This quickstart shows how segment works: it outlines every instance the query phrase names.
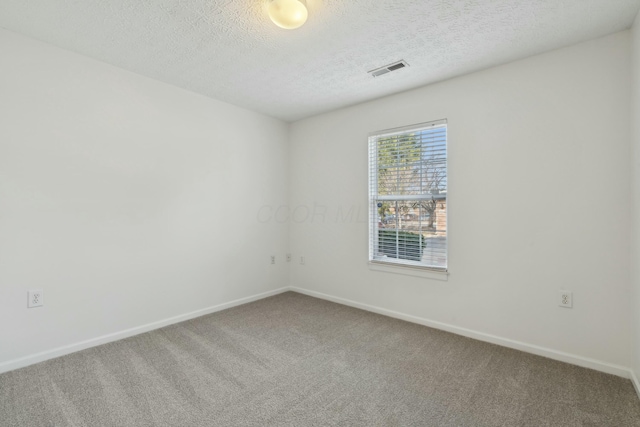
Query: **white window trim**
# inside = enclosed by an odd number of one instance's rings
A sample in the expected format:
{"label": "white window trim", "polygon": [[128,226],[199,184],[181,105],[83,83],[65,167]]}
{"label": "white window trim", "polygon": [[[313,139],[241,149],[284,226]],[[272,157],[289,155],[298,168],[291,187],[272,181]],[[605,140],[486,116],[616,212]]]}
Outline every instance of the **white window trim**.
{"label": "white window trim", "polygon": [[395,263],[391,263],[375,260],[377,261],[369,261],[368,264],[369,270],[373,271],[407,275],[411,276],[444,281],[448,281],[449,274],[448,270],[442,270],[419,266],[406,265]]}
{"label": "white window trim", "polygon": [[[404,264],[399,262],[387,262],[380,260],[369,259],[368,264],[369,270],[383,272],[401,274],[444,281],[448,281],[449,269],[449,240],[448,236],[450,203],[447,193],[447,207],[446,212],[447,234],[447,242],[445,250],[445,254],[447,262],[447,267],[441,269],[436,267],[432,267],[421,265]],[[448,152],[449,138],[448,119],[441,119],[436,121],[426,122],[368,133],[368,140],[372,137],[382,137],[389,136],[423,127],[445,125],[447,126],[447,148],[446,167],[448,176],[449,164],[449,157]],[[370,210],[374,209],[369,199],[368,204]],[[369,213],[369,222],[373,216],[371,210]],[[370,154],[370,146],[368,143],[368,157]],[[371,233],[371,224],[368,225],[369,233]],[[369,169],[368,177],[372,176]],[[370,159],[367,160],[370,168]]]}

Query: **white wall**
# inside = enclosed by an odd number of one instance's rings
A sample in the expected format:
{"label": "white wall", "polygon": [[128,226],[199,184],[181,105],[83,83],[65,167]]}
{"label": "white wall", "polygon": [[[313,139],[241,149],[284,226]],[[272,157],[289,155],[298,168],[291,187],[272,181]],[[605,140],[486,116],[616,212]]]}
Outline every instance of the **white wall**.
{"label": "white wall", "polygon": [[[271,267],[269,255],[276,254],[282,262],[288,244],[287,224],[260,222],[256,216],[261,206],[287,203],[287,123],[179,89],[0,29],[0,326],[0,364],[33,354],[282,287],[288,284],[288,267],[281,262]],[[44,289],[45,307],[27,310],[27,292],[31,287]]]}
{"label": "white wall", "polygon": [[[632,37],[632,113],[631,117],[632,145],[632,204],[633,218],[632,267],[634,294],[633,304],[635,317],[634,322],[634,358],[632,366],[636,376],[636,382],[640,375],[640,14],[639,14],[631,31]],[[640,395],[640,383],[636,383],[637,390]]]}
{"label": "white wall", "polygon": [[[630,276],[630,171],[629,152],[630,130],[630,31],[625,32],[294,123],[291,132],[291,204],[317,211],[314,218],[301,207],[291,226],[291,248],[295,257],[305,255],[306,265],[292,264],[291,285],[309,290],[418,317],[624,367],[630,366],[632,318]],[[449,122],[449,282],[370,271],[367,265],[367,136],[369,132],[444,118]],[[564,309],[557,306],[557,290],[566,289],[574,291],[574,309]],[[336,215],[340,208],[346,213],[354,206],[351,219]]]}
{"label": "white wall", "polygon": [[[0,369],[23,357],[290,285],[447,324],[622,366],[632,366],[633,309],[637,313],[635,370],[640,373],[640,280],[635,279],[636,301],[631,300],[629,251],[632,241],[640,244],[640,233],[631,239],[631,162],[636,173],[633,203],[640,213],[640,130],[638,126],[640,25],[633,30],[294,123],[289,134],[285,123],[139,76],[0,29],[0,325]],[[367,137],[368,132],[442,118],[450,121],[450,276],[447,282],[370,271],[367,267]],[[631,40],[635,50],[635,158],[629,163]],[[46,305],[37,309],[26,309],[26,289],[44,288]],[[556,306],[557,289],[574,290],[575,308],[569,311]],[[281,263],[290,241],[295,261],[303,254],[306,265]],[[268,264],[271,253],[279,257],[276,266]],[[287,219],[287,204],[292,206],[294,216]]]}

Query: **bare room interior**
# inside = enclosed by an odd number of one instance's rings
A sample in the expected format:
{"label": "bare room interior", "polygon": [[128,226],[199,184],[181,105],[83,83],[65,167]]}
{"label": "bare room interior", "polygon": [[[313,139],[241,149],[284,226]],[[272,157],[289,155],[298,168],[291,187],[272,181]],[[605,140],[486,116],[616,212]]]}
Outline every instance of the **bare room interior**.
{"label": "bare room interior", "polygon": [[640,0],[89,0],[0,0],[0,427],[118,426],[640,426]]}

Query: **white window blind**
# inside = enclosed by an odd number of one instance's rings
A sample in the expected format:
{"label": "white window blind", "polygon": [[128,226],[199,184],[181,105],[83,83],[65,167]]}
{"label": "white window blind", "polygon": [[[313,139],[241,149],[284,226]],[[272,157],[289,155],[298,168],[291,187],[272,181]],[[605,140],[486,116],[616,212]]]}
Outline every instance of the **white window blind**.
{"label": "white window blind", "polygon": [[447,270],[447,124],[445,120],[379,132],[369,136],[369,192],[370,212],[369,261],[382,262]]}

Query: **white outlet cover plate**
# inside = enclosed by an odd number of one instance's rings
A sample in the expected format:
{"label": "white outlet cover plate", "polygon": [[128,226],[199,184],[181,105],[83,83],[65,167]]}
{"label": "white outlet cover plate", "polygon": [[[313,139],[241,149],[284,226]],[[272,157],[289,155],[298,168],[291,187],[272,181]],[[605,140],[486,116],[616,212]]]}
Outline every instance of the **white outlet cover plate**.
{"label": "white outlet cover plate", "polygon": [[562,290],[558,292],[558,305],[561,307],[568,308],[572,308],[572,302],[573,298],[572,293],[571,291],[562,291]]}
{"label": "white outlet cover plate", "polygon": [[41,289],[36,289],[32,290],[28,290],[28,308],[38,307],[43,306],[43,290]]}

